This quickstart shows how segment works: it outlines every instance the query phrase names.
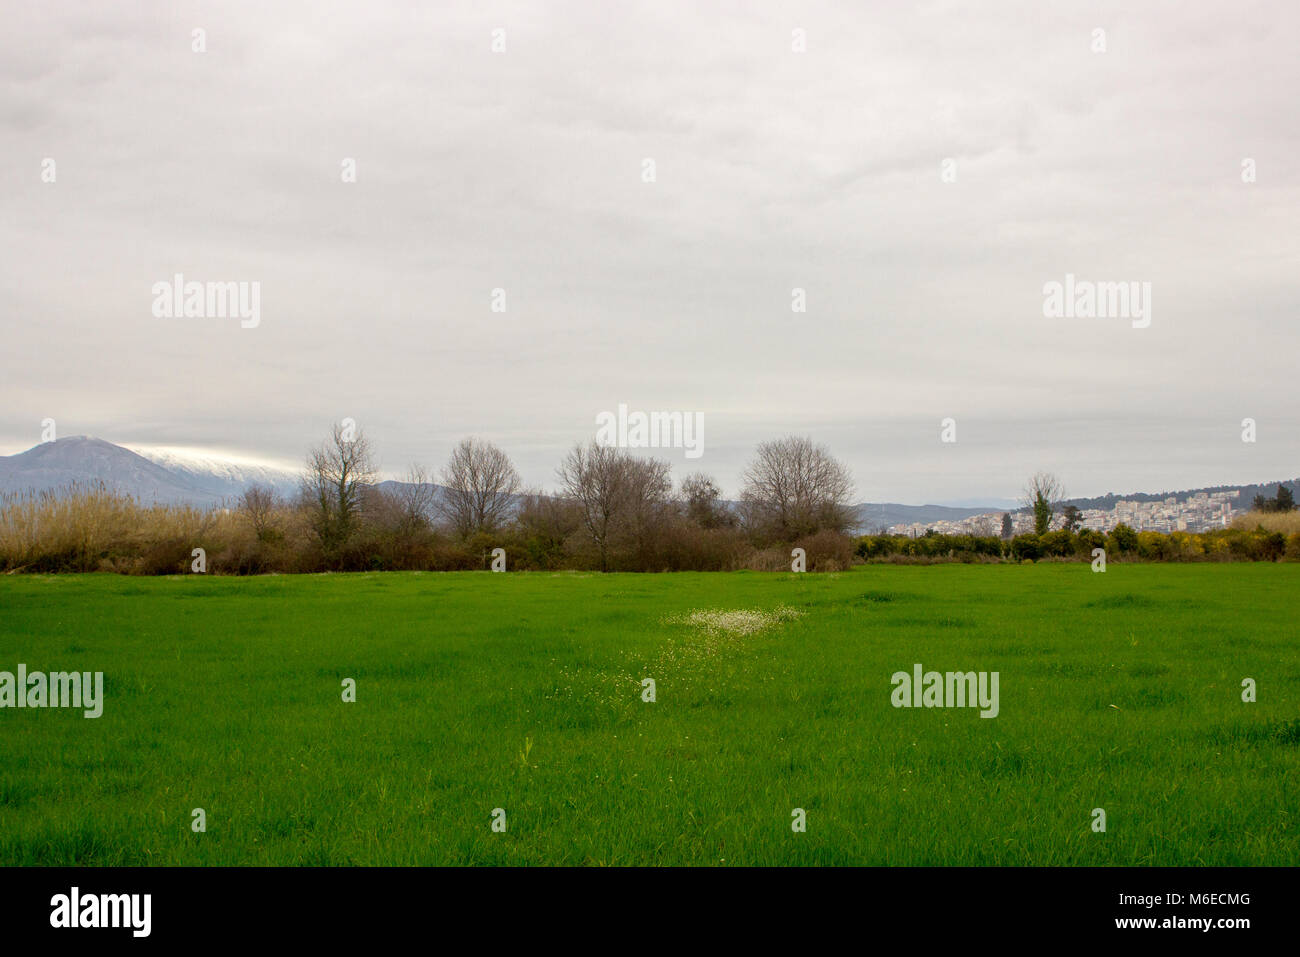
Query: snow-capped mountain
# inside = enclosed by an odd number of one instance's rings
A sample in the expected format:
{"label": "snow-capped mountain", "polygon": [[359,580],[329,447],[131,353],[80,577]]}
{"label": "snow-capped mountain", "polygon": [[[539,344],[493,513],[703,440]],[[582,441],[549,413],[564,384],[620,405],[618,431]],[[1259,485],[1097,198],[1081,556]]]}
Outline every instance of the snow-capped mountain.
{"label": "snow-capped mountain", "polygon": [[238,494],[250,485],[257,484],[271,487],[284,496],[297,490],[299,477],[296,472],[237,457],[225,457],[181,448],[141,446],[131,445],[126,448],[200,487],[227,489],[229,494]]}
{"label": "snow-capped mountain", "polygon": [[103,482],[106,486],[130,495],[147,504],[151,502],[203,505],[229,503],[250,484],[267,484],[283,494],[291,494],[297,488],[297,477],[290,471],[251,462],[176,449],[142,448],[137,451],[89,436],[72,436],[40,444],[22,453],[0,457],[0,493],[57,490],[75,483]]}

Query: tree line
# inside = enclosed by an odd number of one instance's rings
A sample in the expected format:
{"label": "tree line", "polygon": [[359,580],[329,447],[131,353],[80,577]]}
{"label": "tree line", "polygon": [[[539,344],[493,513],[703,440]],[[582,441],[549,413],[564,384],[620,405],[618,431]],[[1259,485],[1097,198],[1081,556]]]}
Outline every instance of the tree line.
{"label": "tree line", "polygon": [[[365,433],[338,426],[307,455],[296,494],[285,495],[255,484],[227,507],[144,504],[100,484],[0,497],[0,571],[110,571],[139,574],[308,572],[378,570],[467,570],[491,568],[495,556],[502,556],[508,570],[666,571],[743,569],[789,571],[794,548],[802,548],[807,571],[839,571],[861,561],[1022,561],[1087,559],[1093,548],[1103,547],[1117,560],[1271,559],[1300,557],[1300,525],[1291,511],[1274,507],[1260,517],[1269,527],[1166,536],[1119,527],[1106,534],[1082,531],[1066,505],[1064,528],[1051,529],[1062,495],[1059,479],[1042,472],[1029,481],[1021,505],[1036,520],[1033,534],[1012,536],[1010,515],[1004,515],[1001,539],[994,533],[959,536],[849,536],[856,523],[852,473],[825,448],[806,437],[788,436],[759,444],[744,470],[739,500],[726,502],[714,477],[695,471],[675,482],[668,462],[593,442],[573,445],[557,467],[554,491],[526,488],[508,454],[488,441],[471,437],[458,442],[440,471],[414,465],[400,482],[380,482],[373,447]],[[1290,491],[1280,487],[1277,502],[1289,499]]]}
{"label": "tree line", "polygon": [[641,571],[747,567],[776,561],[766,553],[783,547],[787,567],[789,548],[802,541],[815,546],[809,559],[822,568],[851,561],[854,483],[849,469],[822,446],[805,437],[792,436],[760,443],[745,470],[739,503],[728,503],[714,477],[695,471],[675,484],[669,462],[594,442],[575,444],[556,468],[556,491],[526,489],[507,452],[474,436],[459,442],[438,474],[413,466],[401,482],[379,483],[373,447],[364,431],[335,426],[328,438],[308,454],[297,501],[277,502],[274,493],[262,486],[248,489],[238,504],[271,554],[296,511],[308,530],[306,564],[331,569],[483,567],[494,548],[504,548],[511,567]]}
{"label": "tree line", "polygon": [[113,571],[138,574],[310,572],[376,570],[464,570],[488,568],[502,552],[507,569],[623,571],[790,569],[792,548],[804,547],[808,571],[842,569],[853,563],[853,480],[846,466],[809,438],[792,436],[761,443],[745,470],[740,500],[728,503],[714,477],[696,471],[675,482],[668,462],[593,442],[575,444],[558,464],[554,490],[528,489],[505,451],[477,437],[461,440],[438,472],[414,465],[400,481],[380,481],[372,440],[352,424],[336,426],[307,456],[296,493],[283,495],[266,485],[251,485],[234,501],[215,508],[141,503],[100,483],[0,497],[0,571]]}

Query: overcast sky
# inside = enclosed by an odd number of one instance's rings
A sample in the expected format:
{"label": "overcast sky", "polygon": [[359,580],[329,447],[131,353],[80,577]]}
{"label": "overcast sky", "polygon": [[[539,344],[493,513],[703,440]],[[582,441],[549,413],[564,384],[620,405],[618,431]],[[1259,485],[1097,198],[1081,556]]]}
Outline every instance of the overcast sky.
{"label": "overcast sky", "polygon": [[[703,414],[704,457],[664,450],[678,475],[702,467],[733,493],[754,443],[793,431],[825,443],[854,470],[860,500],[918,503],[1013,498],[1035,469],[1057,471],[1070,495],[1167,490],[1299,475],[1300,135],[1300,7],[1289,3],[643,3],[129,3],[5,2],[0,45],[0,453],[34,446],[48,416],[62,434],[247,454],[292,464],[340,418],[353,417],[374,439],[386,472],[417,461],[440,467],[455,440],[476,433],[505,447],[529,484],[553,485],[558,458],[616,406]],[[155,319],[151,287],[178,273],[188,280],[260,282],[261,321]],[[1043,317],[1044,285],[1070,273],[1081,280],[1151,282],[1151,321]],[[1257,443],[1240,441],[1244,417],[1258,420]],[[956,443],[940,442],[943,418],[956,419]],[[791,311],[793,288],[806,289],[807,312]],[[492,312],[492,289],[506,289],[506,312]],[[342,181],[346,158],[356,160],[356,183]]]}

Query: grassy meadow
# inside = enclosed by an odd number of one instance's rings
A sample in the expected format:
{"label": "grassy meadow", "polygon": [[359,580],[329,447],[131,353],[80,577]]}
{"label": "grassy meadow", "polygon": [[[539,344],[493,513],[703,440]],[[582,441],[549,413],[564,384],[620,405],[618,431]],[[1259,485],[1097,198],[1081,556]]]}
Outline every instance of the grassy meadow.
{"label": "grassy meadow", "polygon": [[[1291,865],[1300,855],[1300,564],[1113,565],[1096,575],[1087,564],[951,565],[924,567],[865,565],[840,574],[393,573],[254,577],[0,576],[0,671],[104,671],[106,700],[98,720],[71,709],[0,709],[0,865],[360,864],[963,865]],[[973,709],[894,709],[889,676],[921,662],[927,670],[1000,672],[1000,715],[985,720]],[[1258,681],[1258,702],[1241,702],[1242,678]],[[791,832],[791,809],[806,809],[807,833]],[[204,808],[208,830],[191,831],[191,809]],[[1107,811],[1106,833],[1090,829],[1095,807]],[[356,703],[342,702],[343,679],[356,679]],[[506,832],[492,832],[493,809],[506,810]],[[645,677],[656,680],[656,702],[641,700]]]}

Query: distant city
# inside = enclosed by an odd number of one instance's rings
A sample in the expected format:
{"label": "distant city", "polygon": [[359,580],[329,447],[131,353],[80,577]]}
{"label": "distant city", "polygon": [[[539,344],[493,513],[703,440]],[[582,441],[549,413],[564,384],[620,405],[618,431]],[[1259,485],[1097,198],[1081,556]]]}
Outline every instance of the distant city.
{"label": "distant city", "polygon": [[[1235,514],[1250,510],[1234,507],[1239,501],[1240,489],[1195,492],[1182,499],[1176,496],[1153,501],[1119,500],[1110,509],[1092,508],[1080,509],[1080,528],[1106,532],[1122,523],[1138,531],[1172,532],[1177,531],[1200,532],[1229,526]],[[902,523],[887,526],[888,534],[916,537],[930,530],[943,534],[1001,535],[1003,511],[983,513],[956,520]],[[1010,512],[1014,534],[1034,532],[1034,520],[1031,511]],[[1052,529],[1064,528],[1066,518],[1059,510],[1053,517]]]}

